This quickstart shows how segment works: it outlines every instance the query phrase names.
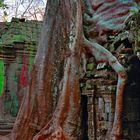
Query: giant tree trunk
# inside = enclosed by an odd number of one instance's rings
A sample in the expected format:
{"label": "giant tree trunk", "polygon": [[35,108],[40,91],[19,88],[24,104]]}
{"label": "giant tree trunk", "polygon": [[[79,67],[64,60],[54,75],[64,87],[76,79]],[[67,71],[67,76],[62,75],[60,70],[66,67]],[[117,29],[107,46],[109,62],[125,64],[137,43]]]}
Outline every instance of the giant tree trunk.
{"label": "giant tree trunk", "polygon": [[[61,82],[61,88],[59,91],[59,98],[58,103],[55,109],[55,111],[50,121],[34,138],[34,140],[41,139],[46,139],[50,140],[55,139],[61,140],[76,139],[78,138],[79,118],[79,105],[80,101],[79,99],[80,95],[79,86],[79,71],[80,63],[81,47],[80,43],[81,45],[82,35],[81,37],[82,31],[82,19],[81,2],[80,0],[76,1],[70,0],[71,1],[64,0],[59,2],[59,9],[62,8],[61,14],[64,15],[64,19],[61,19],[61,22],[66,22],[65,24],[67,27],[67,31],[65,33],[65,37],[66,41],[64,46],[66,50],[64,60],[64,73],[63,78]],[[67,15],[66,11],[68,11]]]}
{"label": "giant tree trunk", "polygon": [[83,32],[82,9],[83,5],[82,0],[48,0],[44,22],[43,29],[39,46],[35,60],[28,92],[22,103],[11,135],[10,140],[53,140],[78,140],[79,138],[78,134],[79,122],[79,108],[80,98],[79,83],[80,65],[82,50],[86,50],[85,52],[91,53],[95,57],[97,61],[109,62],[109,63],[118,75],[118,82],[116,94],[116,109],[113,130],[114,139],[118,140],[120,135],[121,127],[122,103],[123,92],[125,84],[126,78],[126,74],[124,69],[115,57],[108,51],[103,47],[97,43],[91,41],[86,38]]}
{"label": "giant tree trunk", "polygon": [[[79,111],[79,75],[78,71],[80,62],[80,47],[79,42],[81,39],[82,19],[81,2],[78,0],[77,2],[72,0],[49,0],[47,4],[46,15],[44,21],[43,31],[35,60],[30,83],[28,93],[23,102],[21,106],[12,132],[11,139],[14,140],[31,140],[36,133],[40,131],[48,122],[51,118],[49,125],[51,124],[51,127],[55,127],[53,131],[57,131],[55,129],[64,129],[64,136],[69,135],[75,138],[77,134]],[[58,101],[54,100],[54,95],[55,97],[60,96]],[[55,110],[55,112],[53,115],[51,114]],[[57,103],[57,107],[55,109],[56,103]]]}

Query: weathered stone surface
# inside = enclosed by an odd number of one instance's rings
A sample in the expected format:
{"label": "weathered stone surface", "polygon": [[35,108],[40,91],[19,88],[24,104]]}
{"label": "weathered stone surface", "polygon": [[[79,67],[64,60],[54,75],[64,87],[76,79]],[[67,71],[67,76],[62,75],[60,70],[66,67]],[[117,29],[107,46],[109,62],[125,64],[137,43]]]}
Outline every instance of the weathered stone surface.
{"label": "weathered stone surface", "polygon": [[11,22],[7,23],[0,23],[0,76],[0,120],[5,122],[2,126],[0,122],[0,129],[7,129],[12,128],[13,123],[9,126],[9,123],[8,125],[6,124],[10,122],[14,122],[16,116],[23,97],[26,93],[27,91],[27,87],[30,77],[29,77],[36,52],[37,48],[39,35],[41,30],[42,22],[34,21],[26,21],[22,19],[19,19],[13,18]]}
{"label": "weathered stone surface", "polygon": [[[117,77],[114,71],[109,67],[107,63],[99,63],[94,70],[92,77],[86,80],[85,85],[82,91],[82,95],[87,95],[88,101],[89,101],[87,106],[88,110],[88,133],[89,139],[91,139],[104,140],[107,134],[109,133],[106,133],[111,131],[114,119],[115,107],[115,100],[116,96],[115,93],[116,89]],[[124,97],[123,118],[123,131],[122,129],[123,138],[121,139],[140,139],[140,123],[139,125],[140,117],[140,109],[139,111],[140,103],[140,94],[139,96],[140,88],[140,79],[139,75],[140,64],[140,60],[138,60],[139,54],[138,52],[139,48],[137,40],[132,42],[131,40],[130,42],[130,35],[132,40],[132,37],[130,33],[132,30],[124,33],[119,33],[113,38],[113,42],[108,42],[108,48],[113,49],[110,47],[114,47],[114,54],[116,54],[119,60],[123,65],[126,69],[128,73],[128,80],[126,85]],[[88,73],[90,73],[89,68],[88,69]],[[140,27],[138,26],[139,28],[137,30],[138,32]],[[133,34],[135,32],[133,29]],[[96,62],[91,62],[94,63]]]}

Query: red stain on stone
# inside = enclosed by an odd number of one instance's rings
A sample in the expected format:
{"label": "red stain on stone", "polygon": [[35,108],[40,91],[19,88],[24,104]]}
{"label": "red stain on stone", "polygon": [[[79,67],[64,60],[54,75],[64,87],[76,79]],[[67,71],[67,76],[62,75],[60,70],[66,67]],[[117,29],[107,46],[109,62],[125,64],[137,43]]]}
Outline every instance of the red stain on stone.
{"label": "red stain on stone", "polygon": [[43,135],[39,137],[38,140],[45,140],[45,136]]}
{"label": "red stain on stone", "polygon": [[25,55],[23,59],[23,64],[20,75],[20,79],[19,83],[20,87],[25,87],[26,86],[28,82],[26,81],[28,81],[27,76],[28,78],[28,73],[27,62],[27,58],[26,60]]}

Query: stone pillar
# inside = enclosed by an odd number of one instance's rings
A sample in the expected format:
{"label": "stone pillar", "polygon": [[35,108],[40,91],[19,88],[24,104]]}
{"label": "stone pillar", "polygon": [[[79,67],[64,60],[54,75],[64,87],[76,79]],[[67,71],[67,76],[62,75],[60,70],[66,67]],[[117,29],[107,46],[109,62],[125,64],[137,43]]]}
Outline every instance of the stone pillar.
{"label": "stone pillar", "polygon": [[94,101],[95,97],[94,94],[94,90],[92,90],[87,93],[86,94],[88,99],[87,103],[88,115],[88,139],[91,140],[96,140],[96,119],[95,106]]}

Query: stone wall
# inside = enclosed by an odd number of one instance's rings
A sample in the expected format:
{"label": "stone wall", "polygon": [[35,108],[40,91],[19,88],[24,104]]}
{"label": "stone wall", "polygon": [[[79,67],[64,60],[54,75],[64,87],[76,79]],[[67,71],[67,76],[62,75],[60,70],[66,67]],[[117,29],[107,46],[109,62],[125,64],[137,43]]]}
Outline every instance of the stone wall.
{"label": "stone wall", "polygon": [[26,21],[23,19],[19,19],[13,18],[11,22],[5,23],[1,23],[0,26],[0,129],[12,127],[10,124],[14,122],[16,116],[23,97],[26,93],[30,77],[30,73],[32,69],[32,66],[36,52],[38,43],[39,35],[41,30],[42,22],[36,21]]}
{"label": "stone wall", "polygon": [[[126,85],[124,95],[123,115],[122,119],[123,123],[122,138],[123,140],[136,139],[134,140],[140,139],[140,93],[140,61],[139,57],[140,47],[139,48],[140,41],[139,36],[140,36],[139,32],[140,30],[139,25],[135,27],[139,19],[136,15],[130,19],[127,24],[126,29],[113,36],[108,34],[108,42],[102,45],[109,50],[117,57],[119,61],[125,68],[128,75],[128,79]],[[88,61],[87,62],[87,70],[85,75],[81,80],[81,88],[82,96],[87,96],[87,104],[85,108],[87,107],[87,117],[88,115],[87,124],[87,134],[89,140],[105,140],[107,136],[111,131],[114,119],[116,91],[117,80],[117,76],[108,63],[96,63],[94,59],[90,56],[87,56]]]}

